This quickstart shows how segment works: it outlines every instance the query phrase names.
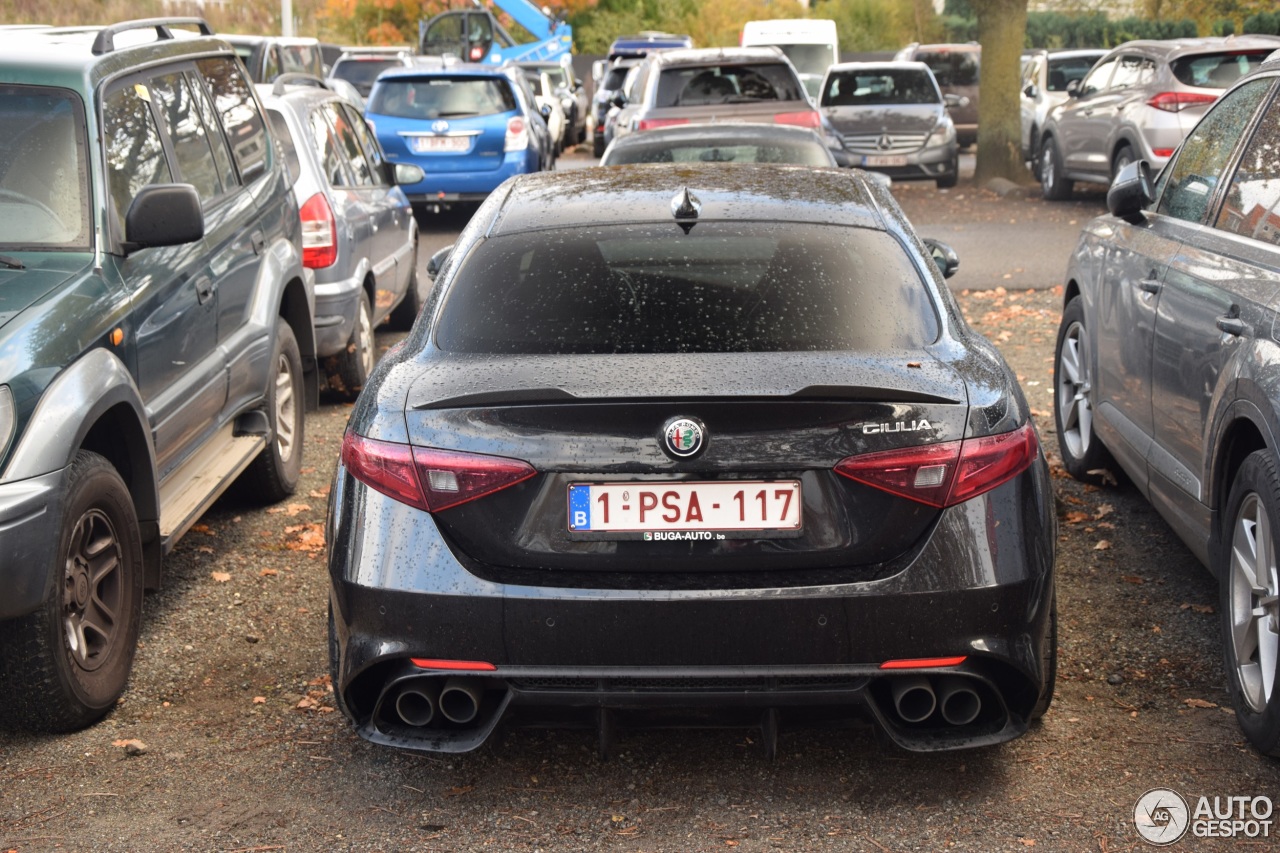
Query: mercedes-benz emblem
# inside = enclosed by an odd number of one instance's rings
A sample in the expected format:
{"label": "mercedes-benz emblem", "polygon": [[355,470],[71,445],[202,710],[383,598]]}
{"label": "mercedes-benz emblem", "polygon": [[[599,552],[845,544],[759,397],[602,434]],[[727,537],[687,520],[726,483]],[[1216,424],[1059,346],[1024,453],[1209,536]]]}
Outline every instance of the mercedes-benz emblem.
{"label": "mercedes-benz emblem", "polygon": [[882,134],[877,141],[877,148],[882,151],[887,151],[892,149],[893,145],[893,138],[888,134]]}
{"label": "mercedes-benz emblem", "polygon": [[664,424],[662,432],[664,448],[669,455],[678,458],[688,458],[697,454],[704,448],[706,437],[704,425],[696,419],[685,417],[677,417],[669,420]]}

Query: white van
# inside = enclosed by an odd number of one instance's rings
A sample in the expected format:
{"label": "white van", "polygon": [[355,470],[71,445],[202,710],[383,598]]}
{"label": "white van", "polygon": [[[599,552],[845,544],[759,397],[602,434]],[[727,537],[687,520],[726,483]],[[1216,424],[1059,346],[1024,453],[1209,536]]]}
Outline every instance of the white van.
{"label": "white van", "polygon": [[785,53],[797,70],[811,98],[818,99],[823,78],[829,66],[837,62],[839,57],[836,23],[829,19],[774,19],[749,21],[744,26],[741,37],[741,46],[777,46]]}

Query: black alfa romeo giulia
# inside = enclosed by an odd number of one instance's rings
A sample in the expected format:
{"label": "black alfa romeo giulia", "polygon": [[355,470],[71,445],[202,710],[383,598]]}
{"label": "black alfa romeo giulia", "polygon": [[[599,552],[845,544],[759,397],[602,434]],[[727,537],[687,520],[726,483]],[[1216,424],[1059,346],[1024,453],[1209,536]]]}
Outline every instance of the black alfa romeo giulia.
{"label": "black alfa romeo giulia", "polygon": [[342,709],[363,736],[378,743],[439,752],[466,751],[483,743],[501,721],[595,725],[605,749],[617,728],[653,723],[761,725],[771,750],[780,724],[869,720],[905,749],[937,751],[1016,738],[1051,702],[1055,669],[1054,516],[1047,467],[1015,377],[989,342],[966,326],[942,278],[957,262],[946,246],[922,244],[888,192],[856,172],[773,166],[630,167],[530,176],[509,181],[481,207],[439,267],[432,295],[408,338],[384,357],[352,412],[331,497],[329,523],[333,684]]}

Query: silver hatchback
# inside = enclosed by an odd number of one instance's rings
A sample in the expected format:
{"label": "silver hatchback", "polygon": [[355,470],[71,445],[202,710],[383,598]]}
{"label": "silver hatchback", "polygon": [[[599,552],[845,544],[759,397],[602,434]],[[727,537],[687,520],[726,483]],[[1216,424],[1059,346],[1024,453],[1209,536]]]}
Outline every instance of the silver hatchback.
{"label": "silver hatchback", "polygon": [[1068,87],[1069,100],[1051,111],[1042,131],[1036,171],[1045,199],[1060,200],[1069,197],[1075,180],[1108,184],[1124,165],[1145,158],[1155,170],[1164,166],[1180,143],[1227,87],[1259,66],[1270,53],[1280,47],[1280,37],[1258,35],[1126,42],[1102,57],[1078,85]]}
{"label": "silver hatchback", "polygon": [[414,184],[423,178],[420,167],[387,164],[378,143],[358,111],[318,79],[305,75],[284,75],[272,86],[257,87],[288,163],[302,222],[303,264],[315,274],[315,328],[317,352],[336,392],[354,398],[363,386],[376,360],[373,328],[387,317],[399,329],[411,326],[421,304],[416,272],[418,231],[409,202],[395,181]]}

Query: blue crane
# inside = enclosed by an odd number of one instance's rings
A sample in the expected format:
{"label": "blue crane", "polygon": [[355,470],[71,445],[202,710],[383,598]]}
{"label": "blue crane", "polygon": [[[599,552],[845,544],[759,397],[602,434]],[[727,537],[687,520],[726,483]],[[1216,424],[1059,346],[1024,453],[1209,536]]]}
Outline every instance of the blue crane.
{"label": "blue crane", "polygon": [[446,11],[419,23],[419,52],[429,55],[455,55],[464,61],[494,64],[506,62],[556,61],[572,51],[572,27],[564,21],[561,14],[554,14],[544,7],[540,8],[527,0],[491,0],[492,4],[505,12],[537,40],[531,43],[518,43],[480,0],[472,0],[472,7]]}

